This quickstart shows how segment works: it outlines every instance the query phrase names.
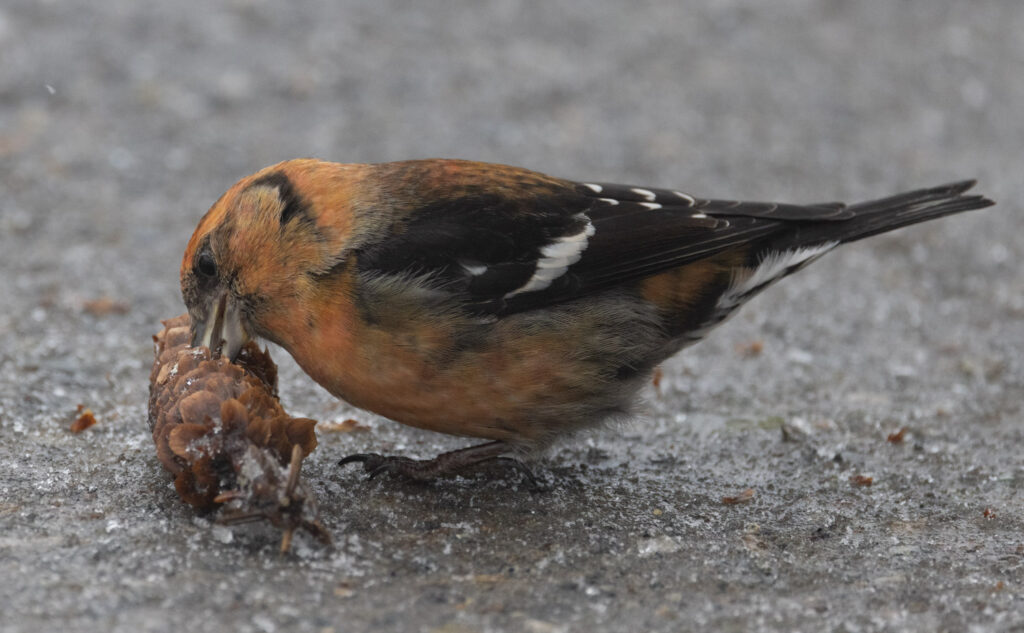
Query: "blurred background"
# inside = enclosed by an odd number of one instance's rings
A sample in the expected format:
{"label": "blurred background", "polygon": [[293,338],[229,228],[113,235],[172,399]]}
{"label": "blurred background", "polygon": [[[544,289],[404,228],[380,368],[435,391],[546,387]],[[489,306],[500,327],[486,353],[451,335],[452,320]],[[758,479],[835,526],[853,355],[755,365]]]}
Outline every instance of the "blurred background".
{"label": "blurred background", "polygon": [[[200,630],[485,630],[674,629],[682,623],[747,630],[927,630],[1022,626],[1020,450],[1024,388],[1024,213],[1020,201],[1024,139],[1024,4],[1011,0],[863,2],[813,0],[677,2],[374,1],[82,2],[6,0],[0,7],[0,577],[1,630],[159,630],[174,625]],[[151,341],[159,320],[183,312],[177,284],[181,253],[199,217],[236,180],[268,164],[302,155],[352,163],[446,156],[509,163],[568,178],[681,188],[696,195],[805,202],[864,199],[971,176],[1000,206],[889,235],[842,250],[763,296],[707,341],[670,364],[648,415],[630,426],[601,431],[557,451],[544,472],[557,483],[546,499],[508,491],[509,483],[451,483],[424,489],[335,470],[334,461],[352,450],[387,450],[425,457],[465,442],[402,428],[335,402],[300,374],[281,350],[283,400],[292,413],[335,421],[355,415],[372,433],[326,436],[307,468],[341,547],[329,554],[299,545],[300,560],[276,560],[269,532],[219,532],[177,500],[155,458],[144,420]],[[91,407],[101,423],[79,436],[66,431],[78,403]],[[756,502],[726,509],[720,498],[756,487]],[[888,431],[913,429],[905,447],[884,442]],[[797,425],[804,443],[779,443],[784,425]],[[852,489],[847,479],[861,472],[874,476],[874,487]]]}

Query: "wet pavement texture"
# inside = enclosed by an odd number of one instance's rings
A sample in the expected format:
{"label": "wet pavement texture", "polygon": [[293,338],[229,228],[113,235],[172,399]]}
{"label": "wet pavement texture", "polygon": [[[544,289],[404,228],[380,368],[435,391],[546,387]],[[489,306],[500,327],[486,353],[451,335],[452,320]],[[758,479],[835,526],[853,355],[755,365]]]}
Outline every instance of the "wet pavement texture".
{"label": "wet pavement texture", "polygon": [[[1020,198],[1024,137],[1024,4],[999,0],[862,3],[802,0],[688,3],[456,2],[435,6],[374,2],[74,3],[9,0],[0,7],[0,464],[0,631],[529,631],[1024,631],[1024,412],[1024,212]],[[534,467],[550,489],[532,493],[515,474],[497,472],[416,485],[336,467],[341,456],[367,450],[426,457],[470,442],[407,428],[339,403],[305,377],[279,348],[282,401],[290,413],[334,423],[354,417],[367,430],[320,432],[320,446],[303,466],[336,547],[297,537],[292,555],[278,556],[276,532],[267,526],[220,527],[182,503],[158,463],[146,423],[147,382],[158,321],[183,312],[177,278],[181,252],[199,217],[233,181],[267,164],[298,155],[359,163],[441,155],[513,163],[571,178],[682,188],[696,195],[804,202],[865,199],[972,176],[1000,205],[844,247],[762,295],[705,341],[666,364],[641,416],[558,445]],[[80,404],[93,410],[98,423],[76,435],[68,431]]]}

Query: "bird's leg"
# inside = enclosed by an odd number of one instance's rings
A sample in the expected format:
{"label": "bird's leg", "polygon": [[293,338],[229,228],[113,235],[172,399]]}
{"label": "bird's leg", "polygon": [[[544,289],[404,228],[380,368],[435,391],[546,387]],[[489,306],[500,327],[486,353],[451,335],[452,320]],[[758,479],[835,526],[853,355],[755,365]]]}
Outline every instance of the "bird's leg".
{"label": "bird's leg", "polygon": [[519,471],[531,487],[538,490],[542,488],[530,470],[519,459],[503,456],[510,451],[510,446],[501,440],[478,445],[443,453],[432,459],[426,460],[419,460],[398,456],[388,456],[372,453],[350,455],[340,460],[339,466],[357,462],[361,463],[371,479],[384,472],[392,473],[418,481],[427,481],[441,477],[460,473],[485,462],[500,462]]}

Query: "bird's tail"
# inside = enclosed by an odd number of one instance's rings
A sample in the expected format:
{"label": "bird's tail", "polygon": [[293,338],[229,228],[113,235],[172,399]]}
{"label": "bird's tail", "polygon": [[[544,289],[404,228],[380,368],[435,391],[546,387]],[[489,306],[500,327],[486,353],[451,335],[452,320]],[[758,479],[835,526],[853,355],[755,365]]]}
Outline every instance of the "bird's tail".
{"label": "bird's tail", "polygon": [[[965,211],[980,209],[993,205],[993,201],[981,195],[963,195],[977,183],[973,179],[935,187],[907,192],[876,200],[849,205],[836,221],[812,222],[799,226],[784,239],[792,247],[800,247],[825,242],[847,243],[910,225]],[[774,244],[775,249],[786,245]]]}
{"label": "bird's tail", "polygon": [[[908,192],[880,199],[847,206],[839,203],[786,207],[784,218],[770,225],[775,231],[750,243],[742,263],[732,266],[727,275],[722,277],[717,292],[708,293],[704,311],[694,308],[692,302],[681,302],[677,317],[667,319],[666,329],[674,335],[679,346],[691,345],[735,312],[737,308],[775,282],[805,267],[842,243],[850,242],[912,224],[960,212],[987,207],[995,203],[979,195],[963,195],[974,185],[975,181],[965,181],[936,187]],[[776,205],[749,205],[741,211],[755,222],[764,222],[762,217],[779,214]],[[726,206],[722,215],[731,211],[735,212],[736,206]]]}

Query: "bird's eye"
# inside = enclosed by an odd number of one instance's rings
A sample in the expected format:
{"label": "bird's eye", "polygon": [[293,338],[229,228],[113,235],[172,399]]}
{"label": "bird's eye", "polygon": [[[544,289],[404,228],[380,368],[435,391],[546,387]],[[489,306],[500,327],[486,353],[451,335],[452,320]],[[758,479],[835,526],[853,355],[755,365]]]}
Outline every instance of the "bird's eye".
{"label": "bird's eye", "polygon": [[208,278],[212,278],[216,276],[217,272],[217,267],[213,255],[208,251],[203,251],[198,256],[196,264],[196,268],[201,275]]}

